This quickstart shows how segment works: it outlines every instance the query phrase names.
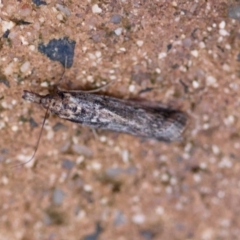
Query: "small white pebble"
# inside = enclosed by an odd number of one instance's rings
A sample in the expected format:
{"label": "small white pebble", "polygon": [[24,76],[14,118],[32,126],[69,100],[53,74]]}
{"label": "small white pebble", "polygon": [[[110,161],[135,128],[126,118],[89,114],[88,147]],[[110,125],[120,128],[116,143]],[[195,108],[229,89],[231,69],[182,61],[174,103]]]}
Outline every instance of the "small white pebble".
{"label": "small white pebble", "polygon": [[9,181],[7,177],[5,176],[2,177],[2,182],[4,185],[8,184]]}
{"label": "small white pebble", "polygon": [[180,66],[179,69],[181,72],[187,72],[187,68],[184,66]]}
{"label": "small white pebble", "polygon": [[184,148],[184,152],[190,152],[192,148],[192,144],[191,143],[187,143],[185,147]]}
{"label": "small white pebble", "polygon": [[166,52],[162,52],[158,54],[158,59],[162,59],[166,57],[167,55],[167,53]]}
{"label": "small white pebble", "polygon": [[217,82],[216,78],[212,76],[208,76],[206,79],[207,86],[216,86]]}
{"label": "small white pebble", "polygon": [[194,51],[191,51],[192,56],[197,57],[199,56],[199,54],[197,50],[192,50]]}
{"label": "small white pebble", "polygon": [[195,89],[199,88],[200,85],[198,81],[194,80],[192,83],[194,89],[195,87]]}
{"label": "small white pebble", "polygon": [[132,219],[133,223],[138,224],[143,224],[145,221],[145,216],[142,214],[136,214],[134,215],[133,215]]}
{"label": "small white pebble", "polygon": [[220,35],[223,36],[229,36],[229,33],[224,29],[220,29],[219,32]]}
{"label": "small white pebble", "polygon": [[92,12],[95,13],[101,13],[102,11],[102,9],[97,5],[99,4],[94,4],[92,7]]}
{"label": "small white pebble", "polygon": [[164,208],[162,206],[158,206],[155,210],[156,214],[161,215],[165,214],[164,213]]}
{"label": "small white pebble", "polygon": [[18,130],[18,126],[14,125],[11,127],[12,131],[16,132]]}
{"label": "small white pebble", "polygon": [[106,142],[107,140],[106,136],[100,136],[100,141],[102,142]]}
{"label": "small white pebble", "polygon": [[220,150],[218,146],[214,145],[212,145],[212,150],[215,155],[218,155],[220,152]]}
{"label": "small white pebble", "polygon": [[98,170],[97,171],[101,169],[102,168],[102,164],[98,162],[92,162],[91,164],[91,168],[94,170]]}
{"label": "small white pebble", "polygon": [[2,26],[2,32],[6,32],[7,30],[11,30],[15,25],[15,23],[11,21],[2,21],[0,22]]}
{"label": "small white pebble", "polygon": [[83,162],[84,162],[85,159],[84,156],[79,156],[76,160],[77,165],[79,165]]}
{"label": "small white pebble", "polygon": [[48,83],[47,82],[43,82],[39,85],[42,87],[48,87]]}
{"label": "small white pebble", "polygon": [[100,58],[102,55],[101,51],[96,51],[95,55],[96,55],[97,58]]}
{"label": "small white pebble", "polygon": [[129,161],[129,154],[128,150],[123,150],[122,153],[122,159],[124,163],[128,163]]}
{"label": "small white pebble", "polygon": [[23,36],[20,36],[21,41],[23,45],[28,45],[29,44],[25,39]]}
{"label": "small white pebble", "polygon": [[109,76],[110,80],[116,80],[118,78],[114,75],[111,75]]}
{"label": "small white pebble", "polygon": [[169,175],[167,174],[163,174],[161,177],[161,181],[164,182],[168,182],[169,180]]}
{"label": "small white pebble", "polygon": [[231,50],[231,48],[232,48],[230,44],[226,44],[225,47],[227,50]]}
{"label": "small white pebble", "polygon": [[136,43],[140,48],[142,46],[144,42],[141,40],[137,40]]}
{"label": "small white pebble", "polygon": [[171,185],[176,185],[177,183],[177,179],[175,177],[171,177],[170,182]]}
{"label": "small white pebble", "polygon": [[13,69],[14,63],[12,62],[9,64],[8,64],[4,70],[5,75],[11,75],[13,71]]}
{"label": "small white pebble", "polygon": [[200,168],[204,170],[207,168],[207,164],[205,162],[201,162],[200,164]]}
{"label": "small white pebble", "polygon": [[92,192],[93,189],[91,188],[93,187],[87,184],[84,185],[84,190],[87,192]]}
{"label": "small white pebble", "polygon": [[229,65],[225,63],[224,65],[223,63],[223,69],[224,71],[229,72],[230,70],[230,66]]}
{"label": "small white pebble", "polygon": [[203,49],[203,48],[207,47],[206,46],[204,42],[200,42],[199,45],[199,47]]}
{"label": "small white pebble", "polygon": [[126,48],[122,47],[118,49],[122,52],[126,52]]}
{"label": "small white pebble", "polygon": [[35,46],[34,45],[30,45],[29,48],[31,51],[35,51]]}
{"label": "small white pebble", "polygon": [[40,17],[39,20],[42,24],[45,20],[44,17]]}
{"label": "small white pebble", "polygon": [[226,194],[222,191],[219,191],[217,194],[217,195],[219,198],[223,198],[225,195]]}
{"label": "small white pebble", "polygon": [[220,22],[219,27],[220,29],[224,29],[226,25],[226,23],[227,22],[224,21]]}
{"label": "small white pebble", "polygon": [[20,67],[20,70],[22,73],[26,73],[29,69],[30,67],[30,63],[31,62],[27,61]]}
{"label": "small white pebble", "polygon": [[59,179],[59,183],[62,183],[66,181],[64,180],[66,180],[68,175],[67,174],[66,172],[62,172],[60,178]]}
{"label": "small white pebble", "polygon": [[161,69],[157,68],[155,69],[156,73],[160,74],[161,73]]}
{"label": "small white pebble", "polygon": [[114,31],[117,36],[120,36],[122,33],[122,28],[120,27],[114,30]]}
{"label": "small white pebble", "polygon": [[210,124],[206,123],[204,124],[203,125],[203,129],[205,130],[209,129],[209,125]]}
{"label": "small white pebble", "polygon": [[225,125],[228,126],[232,125],[235,121],[235,119],[233,115],[231,115],[226,118],[224,120]]}
{"label": "small white pebble", "polygon": [[57,13],[57,18],[59,21],[63,21],[63,16],[60,12],[58,15]]}
{"label": "small white pebble", "polygon": [[232,163],[229,159],[228,157],[223,157],[219,163],[218,162],[218,167],[221,168],[231,168],[232,167]]}
{"label": "small white pebble", "polygon": [[201,182],[201,176],[198,174],[194,174],[193,177],[194,181],[197,182]]}
{"label": "small white pebble", "polygon": [[49,140],[53,139],[54,135],[54,132],[52,130],[48,130],[50,131],[47,131],[47,135],[46,136],[48,140]]}
{"label": "small white pebble", "polygon": [[130,92],[134,92],[135,90],[135,85],[130,84],[132,85],[129,86],[129,90]]}

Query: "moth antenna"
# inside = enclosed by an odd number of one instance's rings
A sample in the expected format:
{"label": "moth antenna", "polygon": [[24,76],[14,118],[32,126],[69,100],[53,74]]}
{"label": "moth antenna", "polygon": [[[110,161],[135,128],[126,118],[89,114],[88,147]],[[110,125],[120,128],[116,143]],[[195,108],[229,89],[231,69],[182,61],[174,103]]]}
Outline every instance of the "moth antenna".
{"label": "moth antenna", "polygon": [[34,158],[37,152],[39,145],[43,130],[48,114],[50,105],[49,105],[45,114],[43,122],[41,128],[37,142],[35,148],[34,152],[31,158],[27,161],[26,162],[15,165],[14,167],[17,167],[22,166],[32,161]]}
{"label": "moth antenna", "polygon": [[[100,87],[96,89],[90,90],[68,90],[68,92],[78,92],[93,93],[100,91],[105,88],[111,85],[111,84],[115,83],[116,79],[115,81],[112,81],[108,83],[103,86]],[[60,87],[59,86],[62,81],[65,74],[65,73],[67,66],[67,57],[65,57],[65,63],[64,70],[57,84],[57,90],[62,91],[60,90],[65,90]]]}

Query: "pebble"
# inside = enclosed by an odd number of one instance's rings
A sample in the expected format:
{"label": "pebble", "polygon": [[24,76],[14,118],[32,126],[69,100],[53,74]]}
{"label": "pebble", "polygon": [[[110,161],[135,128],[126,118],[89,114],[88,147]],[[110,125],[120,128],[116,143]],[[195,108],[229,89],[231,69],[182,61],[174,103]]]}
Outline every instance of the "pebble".
{"label": "pebble", "polygon": [[129,92],[134,92],[135,90],[135,85],[132,85],[132,83],[129,87]]}
{"label": "pebble", "polygon": [[10,62],[4,70],[5,75],[11,75],[13,71],[13,67],[14,63],[12,61],[11,64]]}
{"label": "pebble", "polygon": [[232,167],[232,163],[229,159],[228,157],[223,157],[219,163],[218,162],[218,167],[221,168],[231,168]]}
{"label": "pebble", "polygon": [[61,205],[63,201],[65,193],[64,195],[64,193],[61,189],[55,188],[57,189],[54,189],[52,197],[52,200],[55,205]]}
{"label": "pebble", "polygon": [[122,153],[122,159],[124,163],[128,163],[129,161],[129,154],[128,150],[123,150]]}
{"label": "pebble", "polygon": [[167,53],[163,52],[162,52],[158,54],[158,59],[162,59],[166,57],[167,55]]}
{"label": "pebble", "polygon": [[29,16],[31,13],[31,9],[30,5],[26,4],[24,4],[19,11],[19,15],[23,17]]}
{"label": "pebble", "polygon": [[44,1],[40,0],[32,0],[33,3],[37,6],[43,5],[47,5],[48,4]]}
{"label": "pebble", "polygon": [[194,89],[195,87],[195,89],[199,88],[200,85],[198,81],[194,80],[192,83]]}
{"label": "pebble", "polygon": [[125,215],[120,211],[118,210],[115,215],[114,222],[114,226],[119,226],[125,224],[127,220]]}
{"label": "pebble", "polygon": [[212,150],[215,155],[218,155],[220,152],[220,150],[218,146],[214,145],[212,145]]}
{"label": "pebble", "polygon": [[[60,62],[63,66],[69,68],[72,66],[73,62],[74,53],[75,47],[76,42],[75,41],[68,38],[69,37],[63,37],[65,38],[56,39],[52,39],[45,45],[44,43],[40,43],[38,46],[38,51],[46,55],[51,60]],[[67,66],[66,63],[66,56],[67,58]]]}
{"label": "pebble", "polygon": [[27,61],[23,64],[22,65],[20,68],[20,71],[23,73],[27,73],[25,72],[29,71],[30,66],[30,62],[28,61]]}
{"label": "pebble", "polygon": [[233,124],[235,120],[233,115],[232,115],[228,116],[228,117],[224,119],[224,122],[226,126],[229,126]]}
{"label": "pebble", "polygon": [[206,80],[208,86],[214,86],[218,83],[217,82],[216,78],[212,76],[208,76]]}
{"label": "pebble", "polygon": [[99,4],[94,4],[92,7],[92,12],[95,13],[101,13],[102,11],[102,9],[97,5]]}
{"label": "pebble", "polygon": [[89,148],[83,145],[78,144],[74,144],[72,147],[72,149],[75,153],[89,157],[91,157],[93,154],[92,150]]}
{"label": "pebble", "polygon": [[62,162],[62,168],[64,168],[68,170],[70,170],[74,167],[75,163],[74,162],[67,159],[64,159]]}
{"label": "pebble", "polygon": [[230,34],[224,29],[220,29],[219,32],[220,35],[223,36],[229,36]]}
{"label": "pebble", "polygon": [[66,16],[70,16],[71,14],[70,10],[65,6],[64,6],[60,4],[56,4],[57,9],[66,15]]}
{"label": "pebble", "polygon": [[225,21],[221,21],[219,25],[220,30],[221,29],[224,29],[226,25],[226,22]]}
{"label": "pebble", "polygon": [[145,216],[142,214],[136,214],[134,215],[133,215],[132,219],[133,223],[138,224],[143,224],[145,221]]}
{"label": "pebble", "polygon": [[1,21],[2,29],[3,32],[7,32],[5,31],[10,30],[15,26],[15,23],[11,21]]}
{"label": "pebble", "polygon": [[235,19],[240,20],[240,4],[236,4],[236,5],[229,6],[228,11],[228,17]]}
{"label": "pebble", "polygon": [[116,14],[111,17],[110,22],[114,23],[115,24],[119,24],[121,22],[122,18],[122,16],[118,14]]}
{"label": "pebble", "polygon": [[182,40],[182,41],[184,47],[189,47],[187,48],[191,47],[192,43],[192,40],[190,38],[186,38]]}
{"label": "pebble", "polygon": [[117,36],[121,35],[122,32],[122,28],[121,27],[114,30],[114,31]]}
{"label": "pebble", "polygon": [[198,57],[199,55],[198,51],[197,50],[193,50],[192,52],[191,50],[191,55],[195,57]]}
{"label": "pebble", "polygon": [[141,40],[137,40],[136,43],[140,48],[142,46],[144,42]]}
{"label": "pebble", "polygon": [[156,214],[161,215],[165,214],[164,213],[164,208],[162,206],[158,206],[155,210]]}

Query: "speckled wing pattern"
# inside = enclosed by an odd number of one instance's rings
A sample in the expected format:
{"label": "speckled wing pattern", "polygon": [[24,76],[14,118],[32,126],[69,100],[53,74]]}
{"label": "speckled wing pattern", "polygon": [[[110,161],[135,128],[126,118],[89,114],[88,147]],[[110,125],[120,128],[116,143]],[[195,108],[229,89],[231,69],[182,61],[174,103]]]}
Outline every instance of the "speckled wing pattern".
{"label": "speckled wing pattern", "polygon": [[180,111],[164,108],[142,106],[140,103],[124,100],[102,95],[91,94],[82,92],[59,91],[55,94],[51,94],[43,96],[33,92],[24,91],[23,98],[26,100],[40,104],[45,108],[49,107],[50,111],[61,118],[95,128],[127,133],[133,135],[146,138],[151,138],[163,141],[175,141],[181,139],[181,135],[185,128],[187,120],[186,114]]}

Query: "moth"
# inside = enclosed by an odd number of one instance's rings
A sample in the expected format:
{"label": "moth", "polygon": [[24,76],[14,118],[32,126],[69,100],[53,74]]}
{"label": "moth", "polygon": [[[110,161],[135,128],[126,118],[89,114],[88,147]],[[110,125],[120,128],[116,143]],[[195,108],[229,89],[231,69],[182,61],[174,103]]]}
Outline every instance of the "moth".
{"label": "moth", "polygon": [[103,95],[88,93],[80,91],[74,91],[60,90],[58,89],[55,93],[46,95],[40,95],[34,92],[24,90],[23,97],[25,100],[42,105],[44,108],[48,109],[59,117],[73,122],[88,126],[92,128],[108,130],[130,134],[138,137],[154,139],[167,142],[180,140],[187,123],[187,117],[185,113],[180,111],[167,108],[148,106],[135,101],[125,100],[120,99]]}

